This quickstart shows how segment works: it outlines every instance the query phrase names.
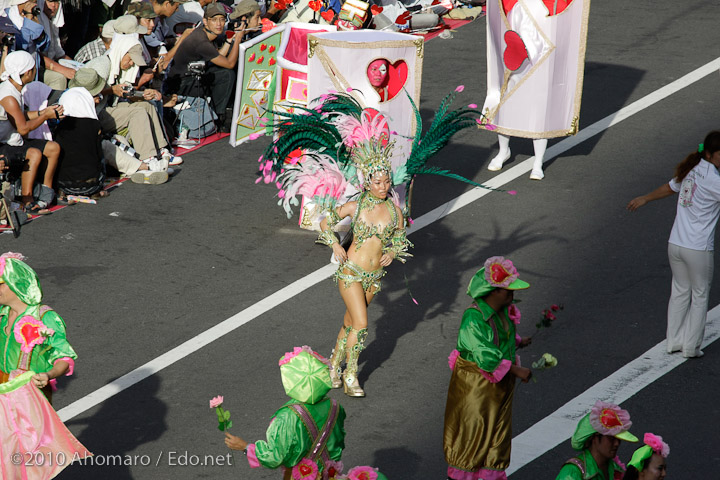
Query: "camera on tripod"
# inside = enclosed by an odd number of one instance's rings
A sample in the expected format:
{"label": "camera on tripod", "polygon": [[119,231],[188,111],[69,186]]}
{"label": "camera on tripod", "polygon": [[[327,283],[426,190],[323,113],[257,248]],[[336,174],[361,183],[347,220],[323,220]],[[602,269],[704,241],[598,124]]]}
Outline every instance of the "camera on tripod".
{"label": "camera on tripod", "polygon": [[187,75],[194,76],[199,76],[205,73],[205,61],[194,61],[187,64]]}

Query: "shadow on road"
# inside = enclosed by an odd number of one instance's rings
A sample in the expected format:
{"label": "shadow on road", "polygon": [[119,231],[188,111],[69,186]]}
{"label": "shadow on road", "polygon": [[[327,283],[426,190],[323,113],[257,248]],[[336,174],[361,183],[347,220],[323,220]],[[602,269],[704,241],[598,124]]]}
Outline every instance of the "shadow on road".
{"label": "shadow on road", "polygon": [[[78,480],[99,478],[125,480],[134,478],[131,470],[140,468],[151,469],[157,459],[143,454],[138,448],[145,444],[160,439],[167,428],[165,421],[167,406],[157,398],[161,381],[157,375],[152,375],[138,384],[103,402],[100,409],[92,416],[68,420],[65,424],[69,427],[87,425],[78,438],[94,455],[83,463],[71,465],[57,478]],[[150,462],[147,466],[146,459]]]}

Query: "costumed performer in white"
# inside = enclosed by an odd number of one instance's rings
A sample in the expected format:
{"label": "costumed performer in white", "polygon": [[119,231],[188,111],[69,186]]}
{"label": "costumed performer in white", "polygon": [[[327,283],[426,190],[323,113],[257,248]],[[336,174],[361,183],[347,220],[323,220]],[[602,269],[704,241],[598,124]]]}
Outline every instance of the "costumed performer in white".
{"label": "costumed performer in white", "polygon": [[482,111],[486,118],[480,127],[498,132],[499,152],[488,164],[488,171],[498,171],[511,156],[509,136],[532,138],[535,156],[530,178],[536,180],[544,179],[543,166],[548,139],[577,133],[584,69],[585,44],[587,35],[587,22],[590,0],[491,0],[487,6],[487,97]]}

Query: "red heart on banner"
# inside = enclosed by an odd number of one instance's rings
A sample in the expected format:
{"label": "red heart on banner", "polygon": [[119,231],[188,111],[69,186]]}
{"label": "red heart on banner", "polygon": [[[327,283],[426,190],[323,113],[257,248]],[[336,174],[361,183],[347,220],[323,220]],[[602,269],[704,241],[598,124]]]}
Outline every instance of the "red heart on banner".
{"label": "red heart on banner", "polygon": [[256,63],[258,64],[262,64],[264,60],[264,56],[261,56],[257,61]]}
{"label": "red heart on banner", "polygon": [[271,53],[273,53],[276,49],[276,47],[272,45],[269,48],[268,52]]}
{"label": "red heart on banner", "polygon": [[504,12],[506,16],[511,11],[513,7],[517,4],[518,0],[502,0],[502,5]]}
{"label": "red heart on banner", "polygon": [[548,16],[554,16],[562,13],[565,9],[569,7],[573,0],[542,0],[544,4],[548,10]]}
{"label": "red heart on banner", "polygon": [[333,20],[335,16],[335,12],[332,10],[328,10],[320,13],[321,17],[327,21],[329,24]]}
{"label": "red heart on banner", "polygon": [[318,0],[312,0],[308,2],[308,4],[309,8],[314,11],[317,12],[321,9],[322,5],[322,1]]}
{"label": "red heart on banner", "polygon": [[272,64],[273,66],[276,62],[274,58],[271,58],[268,63],[268,65],[272,66]]}
{"label": "red heart on banner", "polygon": [[371,12],[373,15],[377,15],[383,12],[383,6],[373,5],[371,7]]}
{"label": "red heart on banner", "polygon": [[248,58],[247,62],[252,62],[254,61],[256,56],[255,53],[252,53]]}
{"label": "red heart on banner", "polygon": [[266,50],[267,46],[266,44],[261,44],[260,47],[260,51],[262,51]]}
{"label": "red heart on banner", "polygon": [[503,54],[503,62],[508,69],[512,71],[516,71],[528,57],[528,54],[524,43],[519,34],[509,29],[504,36],[506,48]]}
{"label": "red heart on banner", "polygon": [[409,11],[405,11],[400,15],[396,18],[395,23],[399,25],[404,25],[408,23],[412,15]]}

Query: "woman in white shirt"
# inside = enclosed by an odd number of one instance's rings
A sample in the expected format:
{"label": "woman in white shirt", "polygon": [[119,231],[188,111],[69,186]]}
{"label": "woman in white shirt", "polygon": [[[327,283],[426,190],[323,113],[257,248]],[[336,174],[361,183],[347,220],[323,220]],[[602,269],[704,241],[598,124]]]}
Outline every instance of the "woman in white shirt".
{"label": "woman in white shirt", "polygon": [[720,211],[720,131],[711,131],[697,150],[676,166],[673,179],[650,193],[631,200],[627,206],[627,210],[634,211],[649,202],[679,193],[676,216],[669,240],[668,255],[673,276],[671,295],[668,308],[667,353],[682,351],[684,357],[700,357],[704,354],[700,349],[703,339],[706,320],[710,286],[713,274],[714,235]]}

